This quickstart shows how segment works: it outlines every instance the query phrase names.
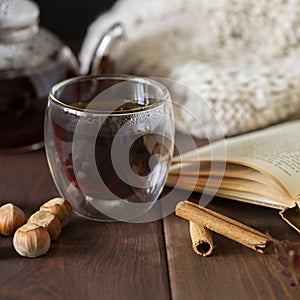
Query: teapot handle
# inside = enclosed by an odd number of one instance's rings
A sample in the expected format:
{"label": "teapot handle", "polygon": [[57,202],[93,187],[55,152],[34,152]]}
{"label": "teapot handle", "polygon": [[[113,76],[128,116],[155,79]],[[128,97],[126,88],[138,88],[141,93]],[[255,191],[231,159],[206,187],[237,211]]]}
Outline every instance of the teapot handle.
{"label": "teapot handle", "polygon": [[125,36],[125,31],[123,27],[120,23],[117,23],[112,26],[106,31],[96,47],[96,48],[92,57],[89,69],[89,74],[93,75],[97,75],[102,72],[102,68],[106,54],[108,51],[112,43],[117,39],[123,39]]}

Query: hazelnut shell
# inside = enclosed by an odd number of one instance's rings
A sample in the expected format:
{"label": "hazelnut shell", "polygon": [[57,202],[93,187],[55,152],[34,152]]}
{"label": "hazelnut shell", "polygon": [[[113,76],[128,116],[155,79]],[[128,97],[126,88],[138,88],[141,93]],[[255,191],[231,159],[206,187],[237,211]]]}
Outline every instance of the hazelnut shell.
{"label": "hazelnut shell", "polygon": [[19,208],[11,203],[9,203],[0,207],[0,233],[3,235],[8,236],[12,236],[17,229],[18,228],[23,225],[26,221],[25,213]]}
{"label": "hazelnut shell", "polygon": [[45,228],[39,226],[31,223],[32,224],[26,224],[19,228],[17,230],[14,235],[13,240],[13,245],[15,249],[21,256],[34,258],[35,257],[41,256],[47,253],[50,248],[50,236],[48,232]]}
{"label": "hazelnut shell", "polygon": [[61,232],[62,227],[61,223],[59,219],[56,215],[49,211],[43,210],[45,211],[39,211],[30,216],[28,223],[32,223],[42,227],[46,229],[48,232],[50,236],[51,240],[57,239]]}

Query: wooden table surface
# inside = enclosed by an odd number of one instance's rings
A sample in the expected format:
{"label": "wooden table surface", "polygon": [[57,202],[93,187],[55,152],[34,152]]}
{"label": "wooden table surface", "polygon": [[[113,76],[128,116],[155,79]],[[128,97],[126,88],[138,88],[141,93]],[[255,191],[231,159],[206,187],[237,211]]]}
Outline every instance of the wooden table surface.
{"label": "wooden table surface", "polygon": [[[0,236],[0,299],[131,299],[189,299],[300,299],[300,290],[290,288],[288,279],[280,273],[280,266],[274,254],[259,254],[222,236],[214,235],[216,249],[211,257],[202,257],[195,254],[192,250],[188,229],[188,222],[171,214],[162,220],[144,224],[116,223],[103,223],[90,221],[74,216],[70,224],[64,228],[60,237],[52,243],[50,251],[43,257],[32,259],[20,257],[12,248],[12,238]],[[0,204],[12,202],[22,208],[28,216],[38,209],[39,205],[50,198],[58,195],[50,175],[43,149],[35,152],[18,155],[0,156]],[[286,224],[278,215],[277,211],[222,199],[214,199],[209,206],[214,209],[256,228],[264,232],[268,231],[276,238],[300,242],[300,235]]]}

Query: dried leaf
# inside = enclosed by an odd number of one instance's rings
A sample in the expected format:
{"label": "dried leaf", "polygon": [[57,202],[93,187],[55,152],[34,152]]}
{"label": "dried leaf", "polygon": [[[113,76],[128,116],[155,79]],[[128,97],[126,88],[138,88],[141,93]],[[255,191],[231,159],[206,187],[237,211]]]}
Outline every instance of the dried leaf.
{"label": "dried leaf", "polygon": [[291,286],[300,288],[300,243],[293,243],[287,240],[282,241],[269,237],[273,243],[276,255],[279,262],[283,268],[282,273],[289,277]]}

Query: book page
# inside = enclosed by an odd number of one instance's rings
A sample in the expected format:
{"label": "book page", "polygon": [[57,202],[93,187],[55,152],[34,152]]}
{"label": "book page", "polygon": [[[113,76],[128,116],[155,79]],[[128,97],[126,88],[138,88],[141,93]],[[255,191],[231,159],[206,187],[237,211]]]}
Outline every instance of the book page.
{"label": "book page", "polygon": [[[250,133],[235,137],[225,139],[226,150],[225,159],[227,161],[244,164],[255,168],[274,177],[284,186],[295,201],[300,192],[300,120],[285,123]],[[189,160],[190,159],[211,160],[215,161],[220,160],[224,160],[224,141],[219,141],[211,144],[185,154],[181,155],[181,159]],[[217,155],[221,152],[221,156]]]}

